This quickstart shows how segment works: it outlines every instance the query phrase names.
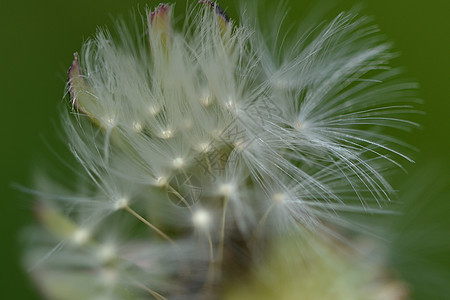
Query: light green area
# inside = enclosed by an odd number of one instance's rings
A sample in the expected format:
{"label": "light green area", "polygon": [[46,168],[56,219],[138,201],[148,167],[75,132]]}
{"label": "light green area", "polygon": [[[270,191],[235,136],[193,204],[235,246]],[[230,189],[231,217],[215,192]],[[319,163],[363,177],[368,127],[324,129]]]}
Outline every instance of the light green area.
{"label": "light green area", "polygon": [[[97,26],[112,26],[114,17],[125,14],[139,6],[142,12],[146,4],[153,6],[159,4],[154,1],[105,1],[71,1],[50,0],[46,1],[3,1],[0,5],[0,28],[1,32],[0,61],[1,73],[0,83],[2,115],[1,120],[1,208],[1,256],[3,260],[0,273],[2,285],[0,299],[40,299],[32,289],[20,266],[19,230],[31,220],[31,197],[10,187],[15,182],[28,187],[33,169],[43,165],[52,171],[50,166],[54,164],[57,177],[70,183],[64,171],[58,171],[57,155],[64,161],[70,157],[63,143],[59,142],[60,125],[57,111],[63,108],[63,97],[67,70],[73,60],[73,53],[80,50],[82,42],[94,33]],[[395,44],[395,49],[402,54],[394,63],[406,67],[406,76],[418,81],[421,86],[419,93],[426,103],[421,108],[427,114],[418,118],[424,129],[405,135],[404,139],[420,149],[420,153],[413,155],[421,165],[433,160],[437,166],[444,166],[444,160],[449,161],[450,134],[450,23],[448,19],[450,0],[383,0],[371,1],[365,0],[362,13],[374,16],[381,29]],[[450,213],[448,194],[431,200],[429,206],[418,200],[413,201],[408,211],[414,211],[416,217],[412,223],[408,218],[402,226],[401,218],[398,225],[413,241],[416,228],[427,229],[432,219],[434,235],[423,234],[407,247],[409,261],[399,263],[406,272],[419,272],[426,269],[432,275],[432,265],[440,266],[440,272],[432,282],[444,281],[443,274],[448,274],[450,247],[445,243],[443,234],[450,231],[449,218],[444,212]],[[412,280],[419,299],[426,299],[427,286],[423,285],[416,279]],[[302,1],[291,1],[294,17],[308,6]],[[448,171],[441,176],[443,190],[450,185]],[[334,9],[349,8],[354,1],[343,1]],[[223,8],[232,7],[231,0],[222,2]],[[176,14],[181,13],[183,7],[178,4]],[[422,205],[425,209],[415,209],[415,205]],[[338,1],[322,1],[327,5]],[[394,245],[404,245],[401,240]],[[234,17],[232,9],[229,17]],[[406,257],[400,253],[397,257]],[[410,166],[411,173],[415,169]]]}

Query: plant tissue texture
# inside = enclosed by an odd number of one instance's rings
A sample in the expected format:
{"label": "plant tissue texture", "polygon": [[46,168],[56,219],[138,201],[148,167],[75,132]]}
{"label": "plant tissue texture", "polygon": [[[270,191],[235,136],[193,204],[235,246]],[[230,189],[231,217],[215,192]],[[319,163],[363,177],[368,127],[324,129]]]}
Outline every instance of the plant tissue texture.
{"label": "plant tissue texture", "polygon": [[76,53],[68,74],[67,86],[70,109],[63,116],[63,126],[70,149],[79,165],[68,187],[39,178],[36,213],[40,226],[31,227],[25,261],[40,290],[49,299],[334,299],[403,299],[406,291],[400,282],[386,279],[377,264],[360,258],[337,240],[343,231],[358,229],[340,213],[373,213],[381,210],[393,192],[383,174],[393,166],[410,159],[403,153],[404,144],[385,133],[408,129],[416,125],[404,118],[412,109],[414,85],[398,79],[398,70],[389,68],[390,46],[366,18],[343,12],[327,23],[309,24],[287,34],[281,33],[283,13],[263,22],[252,15],[252,7],[242,10],[240,22],[232,20],[216,3],[202,1],[188,8],[182,22],[174,22],[174,5],[162,4],[146,14],[144,30],[118,22],[116,38],[102,29]]}

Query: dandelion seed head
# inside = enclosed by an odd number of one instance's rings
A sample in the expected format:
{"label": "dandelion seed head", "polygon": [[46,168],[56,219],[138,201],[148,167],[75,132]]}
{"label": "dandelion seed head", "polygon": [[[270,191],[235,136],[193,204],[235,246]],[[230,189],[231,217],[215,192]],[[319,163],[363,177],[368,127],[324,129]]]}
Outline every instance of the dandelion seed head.
{"label": "dandelion seed head", "polygon": [[210,143],[206,142],[203,142],[199,143],[196,147],[199,152],[204,153],[208,152],[211,148],[211,147]]}
{"label": "dandelion seed head", "polygon": [[116,126],[116,122],[117,122],[115,117],[106,117],[103,122],[104,122],[104,123],[105,128],[114,128]]}
{"label": "dandelion seed head", "polygon": [[124,209],[128,206],[129,202],[129,199],[125,197],[122,197],[120,198],[114,202],[114,206],[115,210],[119,210]]}
{"label": "dandelion seed head", "polygon": [[161,110],[161,108],[159,106],[155,105],[150,105],[148,108],[149,113],[153,116],[156,116]]}
{"label": "dandelion seed head", "polygon": [[[266,256],[264,248],[288,233],[301,241],[305,230],[328,232],[328,224],[343,226],[349,223],[339,211],[370,210],[371,205],[380,205],[391,197],[393,190],[384,175],[385,171],[409,158],[403,151],[405,144],[386,134],[416,126],[402,116],[413,107],[406,104],[412,85],[397,80],[398,71],[386,68],[392,56],[389,46],[366,19],[345,11],[329,22],[310,24],[288,34],[282,34],[284,15],[261,21],[252,15],[252,9],[244,9],[241,20],[233,21],[214,1],[202,1],[197,5],[189,6],[184,20],[173,16],[173,5],[161,4],[142,19],[146,27],[142,31],[137,24],[128,29],[123,20],[117,23],[117,36],[102,29],[76,54],[68,73],[68,90],[73,114],[66,113],[64,125],[71,151],[80,166],[70,183],[70,191],[63,196],[50,196],[57,209],[41,213],[42,228],[64,240],[58,246],[45,244],[50,250],[44,269],[78,275],[80,270],[97,275],[108,291],[107,299],[123,298],[116,294],[116,284],[140,298],[142,291],[157,299],[178,298],[181,292],[188,291],[183,299],[205,299],[197,287],[221,285],[236,270],[249,271],[252,259]],[[124,238],[122,243],[100,243],[108,240],[104,231]],[[91,224],[95,221],[95,234],[75,224]],[[123,225],[128,223],[142,227],[132,232]],[[78,247],[63,247],[66,239]]]}
{"label": "dandelion seed head", "polygon": [[133,123],[133,131],[137,133],[139,133],[143,130],[143,126],[141,122],[137,121],[136,121],[134,122]]}
{"label": "dandelion seed head", "polygon": [[78,228],[73,234],[72,239],[73,243],[78,246],[81,246],[85,244],[89,241],[90,237],[90,231],[85,228]]}
{"label": "dandelion seed head", "polygon": [[182,157],[178,157],[173,160],[172,165],[177,169],[182,169],[185,165],[186,162],[185,161]]}
{"label": "dandelion seed head", "polygon": [[237,192],[237,188],[235,184],[233,183],[223,183],[219,185],[218,190],[218,194],[225,197],[229,197],[236,193]]}
{"label": "dandelion seed head", "polygon": [[228,96],[224,104],[227,110],[228,109],[229,111],[233,111],[234,110],[236,106],[236,102],[234,98],[235,97],[229,96]]}
{"label": "dandelion seed head", "polygon": [[99,260],[103,263],[108,263],[113,260],[116,256],[116,249],[114,245],[110,244],[102,244],[97,250],[97,256]]}
{"label": "dandelion seed head", "polygon": [[211,216],[209,212],[203,209],[199,209],[195,211],[194,212],[192,216],[192,221],[195,227],[201,229],[206,229],[209,227],[211,220]]}
{"label": "dandelion seed head", "polygon": [[305,123],[303,122],[298,121],[294,122],[294,128],[298,130],[301,130],[305,128]]}
{"label": "dandelion seed head", "polygon": [[275,193],[272,197],[273,202],[278,205],[284,205],[287,199],[287,195],[284,193]]}
{"label": "dandelion seed head", "polygon": [[168,177],[166,176],[160,176],[156,178],[155,182],[156,186],[162,187],[167,185],[168,183]]}
{"label": "dandelion seed head", "polygon": [[237,151],[242,151],[246,149],[247,143],[246,145],[246,140],[244,138],[240,138],[233,142],[233,144],[234,146]]}
{"label": "dandelion seed head", "polygon": [[208,107],[212,104],[212,98],[210,94],[205,92],[200,99],[200,101],[203,106]]}
{"label": "dandelion seed head", "polygon": [[173,137],[175,133],[172,129],[168,128],[169,129],[164,129],[160,131],[159,137],[163,139],[169,139]]}

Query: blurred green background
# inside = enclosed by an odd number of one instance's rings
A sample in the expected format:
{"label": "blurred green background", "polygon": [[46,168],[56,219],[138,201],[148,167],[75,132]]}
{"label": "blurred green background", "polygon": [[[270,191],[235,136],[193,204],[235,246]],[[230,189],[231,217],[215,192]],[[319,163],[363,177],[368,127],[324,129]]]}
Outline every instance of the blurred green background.
{"label": "blurred green background", "polygon": [[[120,0],[75,1],[53,0],[36,1],[2,1],[0,5],[0,26],[1,34],[0,61],[1,65],[0,98],[3,114],[1,120],[1,214],[1,239],[0,256],[3,260],[0,266],[1,282],[0,299],[40,299],[28,281],[25,273],[20,266],[20,247],[18,231],[32,221],[31,198],[11,187],[14,182],[29,187],[32,171],[41,165],[55,164],[57,155],[64,159],[68,157],[64,144],[60,141],[58,111],[62,105],[67,70],[73,58],[72,54],[80,49],[82,42],[95,33],[97,26],[112,26],[113,18],[122,15],[126,16],[131,9],[158,5],[155,1]],[[415,189],[404,196],[406,215],[397,219],[397,238],[394,242],[394,261],[399,267],[404,277],[409,279],[415,293],[415,299],[450,299],[444,285],[450,286],[450,220],[450,172],[448,168],[450,159],[450,21],[450,0],[413,0],[322,1],[334,5],[333,12],[349,8],[354,4],[363,3],[362,13],[374,16],[377,23],[402,55],[394,61],[394,65],[406,67],[406,77],[419,81],[421,87],[419,93],[424,102],[421,108],[427,114],[419,118],[423,128],[403,138],[421,150],[414,157],[418,164],[406,167],[413,175],[421,191]],[[304,11],[314,1],[287,1],[293,12]],[[225,8],[232,7],[235,2],[223,0],[220,4]],[[180,11],[185,1],[180,1],[176,10]],[[419,196],[421,200],[410,200]]]}

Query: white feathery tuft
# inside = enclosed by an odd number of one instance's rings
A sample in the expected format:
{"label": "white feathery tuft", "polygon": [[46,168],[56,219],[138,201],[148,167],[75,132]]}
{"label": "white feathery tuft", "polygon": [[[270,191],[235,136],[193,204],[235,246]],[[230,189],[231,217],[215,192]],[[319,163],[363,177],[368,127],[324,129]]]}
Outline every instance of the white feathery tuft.
{"label": "white feathery tuft", "polygon": [[[344,12],[328,23],[300,31],[288,40],[278,32],[281,25],[262,30],[246,9],[241,23],[232,21],[215,2],[202,1],[188,9],[183,28],[179,30],[174,25],[174,6],[161,4],[145,18],[147,40],[140,39],[142,32],[135,32],[118,23],[118,40],[106,30],[100,30],[75,57],[69,72],[68,85],[72,108],[62,119],[70,149],[81,168],[80,173],[86,183],[74,197],[49,196],[41,210],[42,235],[56,237],[44,239],[28,256],[32,260],[49,248],[51,254],[34,269],[45,275],[38,280],[51,299],[73,299],[63,296],[71,293],[80,299],[135,299],[197,299],[210,288],[214,290],[229,273],[227,259],[237,254],[237,264],[248,265],[244,258],[256,253],[255,246],[291,233],[301,235],[306,229],[327,232],[329,223],[345,226],[346,222],[339,212],[377,212],[390,198],[393,191],[383,174],[391,167],[411,160],[403,151],[406,145],[385,133],[418,126],[404,117],[413,112],[411,91],[415,85],[397,79],[398,70],[389,68],[391,48],[367,18]],[[87,287],[80,297],[75,290],[78,281]],[[234,253],[235,248],[243,249],[247,256]]]}

